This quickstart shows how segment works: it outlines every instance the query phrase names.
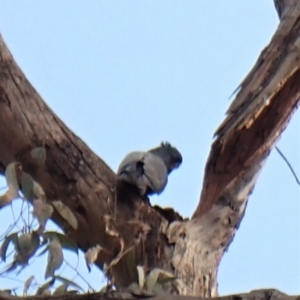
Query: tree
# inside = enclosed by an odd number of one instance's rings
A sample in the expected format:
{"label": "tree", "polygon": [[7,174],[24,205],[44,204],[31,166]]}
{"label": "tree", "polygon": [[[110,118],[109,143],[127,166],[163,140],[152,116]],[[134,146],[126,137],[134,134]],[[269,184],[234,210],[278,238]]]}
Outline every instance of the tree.
{"label": "tree", "polygon": [[[242,84],[236,98],[229,109],[227,117],[216,133],[217,137],[214,143],[206,166],[204,183],[200,202],[191,220],[184,220],[174,211],[149,206],[132,190],[117,184],[115,175],[104,162],[93,154],[84,143],[80,140],[56,117],[33,89],[13,60],[4,43],[1,43],[1,91],[3,124],[13,124],[8,128],[3,126],[0,131],[0,139],[5,142],[0,152],[2,173],[8,164],[16,160],[21,162],[23,170],[34,178],[42,187],[49,202],[59,199],[72,210],[79,225],[76,230],[56,212],[52,218],[71,236],[84,251],[98,244],[104,249],[98,256],[97,264],[102,268],[104,264],[111,266],[108,274],[118,288],[124,288],[133,282],[137,282],[136,264],[141,264],[150,270],[157,266],[168,271],[174,271],[176,276],[181,279],[176,287],[181,295],[213,296],[217,294],[217,274],[218,266],[224,252],[228,247],[242,219],[249,195],[253,188],[262,165],[279,135],[283,130],[298,102],[298,76],[297,19],[299,11],[295,1],[287,12],[281,7],[280,12],[282,21],[270,44],[262,53],[256,65]],[[30,154],[31,150],[42,145],[46,150],[47,156],[45,165],[37,165]],[[120,254],[121,259],[114,266],[110,263]],[[21,120],[22,133],[14,120]],[[180,254],[184,251],[186,255],[183,260]],[[283,37],[287,40],[281,48]],[[135,263],[130,263],[133,255]],[[43,129],[39,124],[46,124]],[[97,201],[97,208],[92,204]],[[31,104],[30,111],[27,103]]]}

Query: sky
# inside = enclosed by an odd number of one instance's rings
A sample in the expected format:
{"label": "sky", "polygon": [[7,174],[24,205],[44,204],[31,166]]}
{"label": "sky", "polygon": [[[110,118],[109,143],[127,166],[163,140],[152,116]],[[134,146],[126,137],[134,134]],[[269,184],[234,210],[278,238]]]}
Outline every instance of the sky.
{"label": "sky", "polygon": [[[158,145],[162,141],[168,141],[179,149],[183,156],[183,165],[170,175],[168,186],[160,196],[152,196],[151,202],[165,207],[172,206],[185,217],[191,217],[199,200],[204,168],[209,152],[214,132],[223,119],[225,112],[231,101],[229,97],[251,69],[263,48],[268,44],[278,24],[278,18],[272,0],[190,1],[167,0],[163,1],[106,1],[100,0],[80,1],[76,0],[52,1],[27,0],[23,1],[5,1],[1,2],[0,31],[19,65],[30,81],[53,111],[115,171],[125,154],[133,150],[147,150]],[[300,294],[300,189],[287,166],[277,152],[273,150],[260,176],[254,192],[250,198],[244,219],[228,251],[223,258],[218,273],[219,291],[221,295],[248,291],[261,288],[275,288],[290,294]],[[277,145],[289,160],[300,177],[300,115],[298,110]],[[19,275],[5,280],[0,277],[0,288],[22,286],[21,282],[34,273],[41,284],[41,265],[45,265],[37,260]],[[103,276],[95,267],[89,275],[84,263],[80,262],[78,272],[97,289],[105,283]],[[0,228],[6,228],[11,222],[11,207],[0,213]],[[68,259],[76,264],[76,256],[68,254]],[[65,266],[62,273],[66,278],[69,272]]]}

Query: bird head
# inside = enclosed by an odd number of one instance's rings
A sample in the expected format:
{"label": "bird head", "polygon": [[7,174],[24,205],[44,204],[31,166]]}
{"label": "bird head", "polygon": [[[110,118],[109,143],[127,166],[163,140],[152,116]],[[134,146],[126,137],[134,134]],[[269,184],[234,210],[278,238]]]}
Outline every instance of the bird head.
{"label": "bird head", "polygon": [[167,169],[169,173],[180,166],[182,162],[182,156],[178,150],[169,143],[167,142],[162,142],[160,146],[156,148],[149,150],[152,154],[159,156],[164,162]]}

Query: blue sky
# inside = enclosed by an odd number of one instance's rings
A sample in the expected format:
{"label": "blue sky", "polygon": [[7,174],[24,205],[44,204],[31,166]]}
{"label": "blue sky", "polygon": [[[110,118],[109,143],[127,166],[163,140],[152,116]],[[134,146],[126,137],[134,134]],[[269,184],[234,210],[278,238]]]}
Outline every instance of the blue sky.
{"label": "blue sky", "polygon": [[[253,66],[261,50],[268,44],[278,24],[278,19],[272,1],[261,0],[203,1],[154,0],[150,1],[46,1],[29,0],[25,1],[6,1],[1,4],[0,31],[18,63],[33,85],[56,114],[103,159],[115,170],[125,154],[133,150],[146,150],[166,140],[175,145],[183,154],[183,165],[171,174],[167,188],[161,196],[151,198],[151,202],[164,206],[172,206],[184,216],[191,217],[199,199],[204,167],[210,148],[214,131],[224,118],[224,114],[231,101],[229,97]],[[222,295],[267,287],[273,287],[291,294],[300,293],[300,198],[299,188],[287,167],[275,150],[270,156],[250,199],[244,219],[229,250],[224,256],[219,271],[219,290]],[[300,177],[300,141],[299,137],[300,115],[297,111],[278,144]],[[83,264],[79,270],[96,288],[104,283],[102,275],[96,269],[89,276]],[[1,229],[8,225],[9,219],[2,214],[0,220]],[[5,285],[19,286],[19,283],[0,280],[1,289]]]}

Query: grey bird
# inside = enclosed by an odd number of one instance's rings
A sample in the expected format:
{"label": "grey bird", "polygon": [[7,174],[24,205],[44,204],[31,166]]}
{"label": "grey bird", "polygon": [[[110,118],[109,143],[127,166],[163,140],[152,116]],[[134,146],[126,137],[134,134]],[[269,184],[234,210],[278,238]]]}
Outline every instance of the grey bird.
{"label": "grey bird", "polygon": [[162,142],[160,146],[145,152],[138,151],[129,153],[121,162],[117,173],[119,180],[126,182],[137,187],[141,196],[147,196],[153,194],[160,194],[166,186],[168,181],[168,176],[171,172],[173,170],[179,167],[182,162],[182,157],[180,153],[177,149],[167,142]]}

